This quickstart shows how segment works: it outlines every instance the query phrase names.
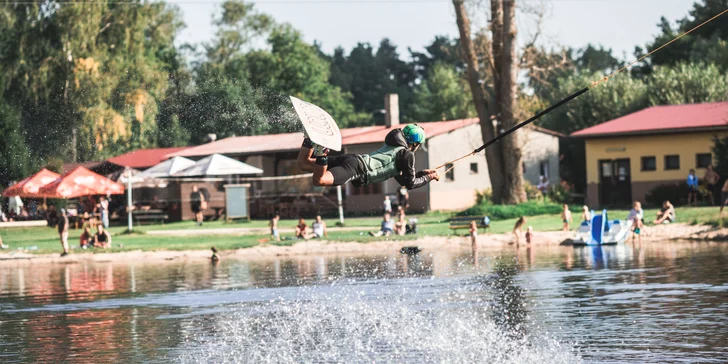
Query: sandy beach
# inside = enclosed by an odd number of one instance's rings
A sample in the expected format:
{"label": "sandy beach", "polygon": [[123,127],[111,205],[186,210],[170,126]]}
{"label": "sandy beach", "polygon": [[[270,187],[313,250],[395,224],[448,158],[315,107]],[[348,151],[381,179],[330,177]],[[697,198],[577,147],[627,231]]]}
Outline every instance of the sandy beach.
{"label": "sandy beach", "polygon": [[[233,250],[221,251],[220,255],[223,259],[228,258],[258,260],[271,259],[277,257],[287,257],[315,255],[341,255],[398,254],[402,247],[417,246],[424,252],[438,250],[467,251],[472,248],[469,236],[424,236],[416,240],[396,241],[385,240],[365,243],[355,242],[316,240],[300,241],[291,246],[277,246],[264,243],[255,247]],[[42,263],[61,264],[72,264],[82,262],[112,262],[193,260],[210,259],[211,250],[155,251],[146,251],[136,250],[132,251],[106,253],[102,252],[76,251],[65,257],[61,257],[57,254],[31,254],[23,252],[0,252],[0,265],[22,265]],[[728,229],[716,228],[706,225],[672,224],[645,227],[642,241],[647,242],[677,240],[722,241],[728,240]],[[574,232],[549,231],[534,233],[533,245],[569,245],[570,238],[574,237]],[[513,234],[483,234],[478,237],[478,246],[486,247],[505,246],[514,246]],[[521,238],[521,246],[525,246],[525,239]]]}

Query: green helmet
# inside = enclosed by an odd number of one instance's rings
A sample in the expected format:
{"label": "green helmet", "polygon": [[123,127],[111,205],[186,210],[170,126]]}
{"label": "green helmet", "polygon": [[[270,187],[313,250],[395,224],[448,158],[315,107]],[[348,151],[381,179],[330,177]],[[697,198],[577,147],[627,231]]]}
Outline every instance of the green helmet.
{"label": "green helmet", "polygon": [[425,130],[416,124],[408,124],[402,129],[405,139],[408,144],[421,144],[425,142]]}

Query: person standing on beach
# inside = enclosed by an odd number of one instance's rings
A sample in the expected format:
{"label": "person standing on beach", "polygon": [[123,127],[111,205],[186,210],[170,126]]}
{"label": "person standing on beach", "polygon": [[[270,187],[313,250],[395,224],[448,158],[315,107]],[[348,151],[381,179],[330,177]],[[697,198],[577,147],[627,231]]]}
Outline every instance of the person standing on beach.
{"label": "person standing on beach", "polygon": [[694,169],[690,169],[687,179],[688,195],[688,200],[687,204],[691,206],[691,199],[693,204],[697,204],[698,179],[695,173]]}
{"label": "person standing on beach", "polygon": [[476,221],[472,220],[470,224],[470,228],[469,228],[471,240],[471,244],[474,250],[476,249],[477,241],[478,230],[477,229],[477,225]]}
{"label": "person standing on beach", "polygon": [[563,231],[569,231],[569,225],[572,220],[572,215],[569,209],[567,204],[563,204],[563,210],[561,216],[563,223]]}
{"label": "person standing on beach", "polygon": [[69,232],[68,230],[69,226],[69,220],[65,209],[61,209],[61,215],[58,219],[58,230],[60,239],[63,249],[63,253],[61,253],[61,258],[69,254],[68,238]]}
{"label": "person standing on beach", "polygon": [[707,196],[709,200],[711,205],[714,206],[715,204],[715,198],[714,196],[715,188],[721,176],[716,172],[714,170],[712,165],[708,165],[704,177],[706,184],[707,192]]}
{"label": "person standing on beach", "polygon": [[280,220],[280,216],[277,214],[270,220],[269,225],[271,229],[271,237],[276,241],[280,241],[280,237],[278,229],[278,221]]}
{"label": "person standing on beach", "polygon": [[591,220],[591,214],[588,208],[588,206],[584,205],[583,207],[583,211],[581,216],[582,222],[590,222]]}
{"label": "person standing on beach", "polygon": [[192,211],[195,215],[196,221],[198,226],[202,226],[203,216],[202,212],[203,210],[204,196],[198,189],[198,185],[193,185],[192,190],[190,194],[190,202]]}
{"label": "person standing on beach", "polygon": [[516,222],[514,226],[513,233],[515,237],[515,242],[517,246],[518,247],[520,243],[520,234],[523,230],[523,226],[524,226],[527,220],[525,216],[521,216]]}
{"label": "person standing on beach", "polygon": [[399,190],[398,191],[398,198],[399,206],[401,206],[405,211],[409,206],[408,202],[409,198],[409,194],[407,189],[405,186],[401,186]]}
{"label": "person standing on beach", "polygon": [[97,203],[97,208],[101,216],[102,223],[104,227],[108,229],[109,225],[109,202],[106,198],[105,196],[101,196],[98,205]]}
{"label": "person standing on beach", "polygon": [[722,188],[721,193],[721,197],[722,201],[720,211],[720,216],[722,217],[724,207],[728,201],[728,180],[726,180]]}
{"label": "person standing on beach", "polygon": [[392,209],[391,201],[388,195],[385,195],[385,197],[383,203],[384,213],[390,213],[391,215]]}

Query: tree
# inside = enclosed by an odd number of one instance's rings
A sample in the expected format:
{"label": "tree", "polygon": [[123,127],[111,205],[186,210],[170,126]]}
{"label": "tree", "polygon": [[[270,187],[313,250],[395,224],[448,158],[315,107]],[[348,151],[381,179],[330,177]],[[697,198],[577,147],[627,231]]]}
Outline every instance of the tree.
{"label": "tree", "polygon": [[332,59],[332,76],[329,81],[334,85],[351,94],[354,110],[369,119],[366,124],[373,124],[375,113],[383,108],[385,94],[397,93],[399,96],[402,120],[408,121],[413,119],[409,109],[413,95],[413,89],[415,85],[416,74],[411,65],[401,60],[397,51],[397,47],[385,38],[380,43],[376,51],[369,43],[360,43],[352,49],[348,56],[344,55],[343,50],[337,50]]}
{"label": "tree", "polygon": [[[277,94],[272,94],[261,101],[270,100],[260,107],[270,115],[287,115],[281,109],[283,104],[290,109],[290,103],[285,100],[285,95],[291,95],[313,103],[328,111],[331,115],[341,126],[356,125],[363,117],[355,113],[348,94],[337,87],[332,87],[329,83],[330,73],[329,64],[320,56],[315,47],[304,42],[300,33],[288,25],[282,25],[273,30],[268,39],[271,51],[261,50],[253,51],[245,56],[250,82],[257,87],[264,87],[270,90],[275,90]],[[294,120],[289,118],[276,120],[277,129],[298,130],[298,126]]]}
{"label": "tree", "polygon": [[[728,69],[728,43],[725,38],[728,34],[728,16],[724,15],[686,35],[669,46],[654,54],[640,67],[633,69],[634,75],[650,75],[654,66],[674,66],[680,63],[685,62],[714,63],[724,72]],[[658,25],[660,32],[653,41],[647,44],[645,52],[641,47],[636,47],[634,55],[638,57],[661,46],[676,37],[680,34],[689,30],[704,22],[728,8],[728,0],[703,0],[699,2],[695,2],[688,16],[677,21],[677,27],[673,27],[667,19],[662,17]]]}
{"label": "tree", "polygon": [[671,67],[655,67],[648,81],[649,85],[648,98],[651,105],[672,105],[690,103],[715,102],[728,100],[728,76],[721,73],[717,66],[712,64],[707,65],[695,63],[681,63]]}
{"label": "tree", "polygon": [[[484,141],[493,139],[497,134],[514,126],[517,122],[515,118],[516,96],[517,91],[516,78],[518,69],[516,45],[515,0],[491,0],[491,15],[490,28],[492,33],[489,44],[491,48],[486,51],[489,58],[485,61],[491,66],[489,70],[493,79],[486,96],[485,82],[481,83],[479,62],[471,36],[470,22],[462,0],[453,0],[464,58],[468,68],[468,81],[479,118]],[[521,131],[516,131],[486,151],[486,155],[494,200],[503,203],[519,203],[527,200],[523,182],[521,142],[522,144]]]}
{"label": "tree", "polygon": [[140,1],[125,4],[46,1],[7,4],[0,9],[0,47],[3,51],[0,57],[0,67],[5,86],[2,93],[19,111],[29,145],[37,156],[45,158],[61,154],[72,160],[86,160],[99,159],[135,148],[155,145],[157,101],[163,98],[167,85],[167,76],[160,55],[173,47],[174,36],[181,25],[177,9],[161,3],[144,3]]}
{"label": "tree", "polygon": [[19,113],[6,103],[0,98],[0,185],[7,187],[11,181],[19,181],[27,176],[30,168],[30,152],[25,142],[22,134],[20,130],[20,120]]}
{"label": "tree", "polygon": [[467,83],[465,79],[457,73],[455,69],[448,65],[438,63],[431,67],[426,77],[415,89],[412,110],[413,117],[417,120],[424,121],[432,121],[462,119],[475,116],[475,110],[472,104],[472,98],[467,96]]}

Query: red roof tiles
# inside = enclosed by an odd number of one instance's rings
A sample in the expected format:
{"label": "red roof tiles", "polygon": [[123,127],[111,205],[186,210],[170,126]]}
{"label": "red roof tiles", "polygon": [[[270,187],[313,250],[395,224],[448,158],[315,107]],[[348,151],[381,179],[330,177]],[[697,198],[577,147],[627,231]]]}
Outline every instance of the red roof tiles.
{"label": "red roof tiles", "polygon": [[108,159],[107,161],[115,164],[121,166],[139,169],[147,168],[158,164],[166,159],[165,155],[181,151],[189,147],[175,147],[171,148],[160,148],[140,149]]}
{"label": "red roof tiles", "polygon": [[619,135],[664,133],[711,129],[723,129],[728,128],[728,102],[657,106],[652,107],[572,133],[571,136],[584,137],[593,137]]}

